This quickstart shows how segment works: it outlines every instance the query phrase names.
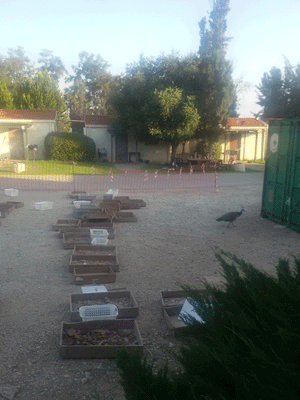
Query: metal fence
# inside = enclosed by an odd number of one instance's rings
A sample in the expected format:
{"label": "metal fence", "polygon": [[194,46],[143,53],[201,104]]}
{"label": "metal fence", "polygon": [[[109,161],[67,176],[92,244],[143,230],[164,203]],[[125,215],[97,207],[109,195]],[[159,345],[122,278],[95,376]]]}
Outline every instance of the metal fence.
{"label": "metal fence", "polygon": [[24,175],[12,174],[0,175],[0,189],[3,190],[8,188],[12,188],[25,191],[57,191],[61,190],[68,191],[85,191],[89,193],[105,191],[111,188],[129,192],[146,192],[168,190],[176,190],[208,188],[216,188],[216,173],[210,173],[197,172],[189,173],[181,173],[181,171],[168,171],[162,173],[143,171],[128,171],[124,170],[122,173],[115,175],[110,174],[108,175],[76,175]]}

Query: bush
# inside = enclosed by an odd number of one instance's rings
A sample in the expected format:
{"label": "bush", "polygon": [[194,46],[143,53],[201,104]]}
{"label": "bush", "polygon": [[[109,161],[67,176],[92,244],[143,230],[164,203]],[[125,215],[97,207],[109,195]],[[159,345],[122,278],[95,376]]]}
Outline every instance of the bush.
{"label": "bush", "polygon": [[[209,144],[207,140],[203,139],[199,139],[196,146],[196,150],[197,154],[204,156],[209,152]],[[212,146],[212,154],[213,158],[217,159],[221,159],[222,153],[222,148],[221,143],[217,142],[214,142]]]}
{"label": "bush", "polygon": [[190,336],[185,338],[178,358],[183,368],[182,372],[177,375],[169,374],[166,368],[157,374],[152,373],[153,365],[147,365],[146,360],[130,356],[124,352],[118,357],[118,365],[121,371],[121,377],[127,400],[192,400],[205,399],[209,400],[298,399],[300,391],[300,326],[299,322],[300,308],[300,259],[295,258],[295,274],[291,273],[288,260],[280,259],[277,266],[277,277],[270,276],[232,254],[221,251],[215,254],[221,264],[226,281],[225,290],[215,288],[205,282],[206,294],[202,295],[189,287],[183,285],[196,311],[206,323],[202,324],[191,318],[184,320],[189,326]]}
{"label": "bush", "polygon": [[81,134],[77,133],[51,132],[46,136],[45,141],[45,158],[49,160],[71,161],[84,162],[93,161],[95,157],[96,151],[96,146],[94,141],[90,138]]}

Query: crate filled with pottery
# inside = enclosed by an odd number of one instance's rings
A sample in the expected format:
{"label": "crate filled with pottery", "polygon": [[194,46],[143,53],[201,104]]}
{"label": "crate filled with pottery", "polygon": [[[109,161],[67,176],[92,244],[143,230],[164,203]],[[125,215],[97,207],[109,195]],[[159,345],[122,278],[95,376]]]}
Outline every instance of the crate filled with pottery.
{"label": "crate filled with pottery", "polygon": [[70,316],[71,322],[62,322],[60,341],[60,354],[62,358],[117,358],[119,350],[124,349],[130,353],[138,351],[141,356],[143,352],[143,344],[138,325],[134,318],[138,316],[138,304],[130,291],[109,291],[103,286],[85,286],[81,288],[83,293],[70,295]]}
{"label": "crate filled with pottery", "polygon": [[116,273],[120,271],[120,268],[116,252],[116,247],[107,245],[79,245],[75,246],[70,258],[69,269],[74,274],[75,284],[105,283],[116,282]]}

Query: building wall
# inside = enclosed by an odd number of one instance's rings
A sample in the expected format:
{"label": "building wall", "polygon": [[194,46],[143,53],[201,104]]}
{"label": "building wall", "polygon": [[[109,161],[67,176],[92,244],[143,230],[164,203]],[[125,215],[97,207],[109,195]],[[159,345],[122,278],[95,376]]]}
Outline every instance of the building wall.
{"label": "building wall", "polygon": [[[244,160],[265,159],[265,154],[267,142],[267,128],[256,129],[255,131],[249,128],[249,130],[239,131],[240,139],[240,146],[239,148],[240,156],[239,160],[242,161]],[[219,137],[219,143],[221,144],[222,152],[222,156],[224,160],[224,151],[225,153],[225,162],[228,162],[231,156],[228,154],[228,150],[230,150],[231,140],[233,132],[228,131]]]}
{"label": "building wall", "polygon": [[[161,142],[156,145],[148,145],[142,142],[138,142],[137,150],[140,154],[140,157],[143,161],[148,160],[153,163],[169,163],[170,161],[171,150],[170,145]],[[128,140],[128,152],[136,152],[136,141],[130,137]]]}
{"label": "building wall", "polygon": [[6,158],[10,158],[10,152],[9,141],[9,137],[8,132],[4,129],[0,127],[0,158],[2,159]]}
{"label": "building wall", "polygon": [[43,122],[37,121],[39,122],[33,122],[31,126],[25,129],[24,136],[25,151],[27,152],[29,160],[33,158],[33,152],[26,148],[27,145],[37,145],[38,147],[35,153],[35,159],[44,159],[44,144],[45,138],[49,132],[53,132],[57,130],[56,123],[51,121],[47,121]]}
{"label": "building wall", "polygon": [[107,155],[107,159],[110,161],[114,161],[115,154],[114,153],[112,158],[111,154],[112,146],[112,137],[110,133],[108,131],[108,127],[106,126],[97,126],[89,125],[84,128],[84,135],[88,136],[89,138],[93,139],[96,145],[96,152],[98,148],[99,149],[106,149]]}
{"label": "building wall", "polygon": [[[20,131],[22,126],[26,128],[23,131],[23,141],[25,157],[30,159],[33,158],[32,151],[27,149],[27,145],[32,145],[34,144],[38,146],[35,156],[36,159],[44,159],[44,142],[46,135],[50,132],[56,131],[57,129],[55,121],[40,121],[18,120],[13,120],[0,125],[0,136],[3,131],[8,139],[8,132],[12,130],[19,129]],[[3,158],[5,157],[10,158],[10,151],[8,155],[8,151],[7,144],[9,147],[9,143],[7,139],[7,142],[4,149],[0,148],[0,157]],[[2,143],[0,140],[0,144]]]}

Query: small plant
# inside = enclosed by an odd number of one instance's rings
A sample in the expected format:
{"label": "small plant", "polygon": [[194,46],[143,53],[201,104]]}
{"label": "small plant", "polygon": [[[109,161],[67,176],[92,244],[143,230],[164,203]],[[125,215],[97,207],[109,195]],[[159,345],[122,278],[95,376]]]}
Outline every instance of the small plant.
{"label": "small plant", "polygon": [[184,319],[189,326],[190,336],[184,340],[178,359],[184,370],[175,376],[169,371],[167,366],[157,374],[153,374],[153,365],[145,359],[130,356],[124,352],[118,357],[118,363],[121,373],[121,377],[127,400],[192,400],[205,399],[209,400],[298,399],[300,391],[300,350],[299,346],[300,336],[300,258],[294,258],[296,268],[292,274],[287,260],[280,259],[276,267],[277,277],[270,276],[243,260],[227,252],[219,251],[216,256],[221,265],[226,282],[224,290],[212,287],[205,281],[206,294],[202,295],[193,288],[183,285],[196,312],[204,319],[205,323],[201,323],[192,318]]}

